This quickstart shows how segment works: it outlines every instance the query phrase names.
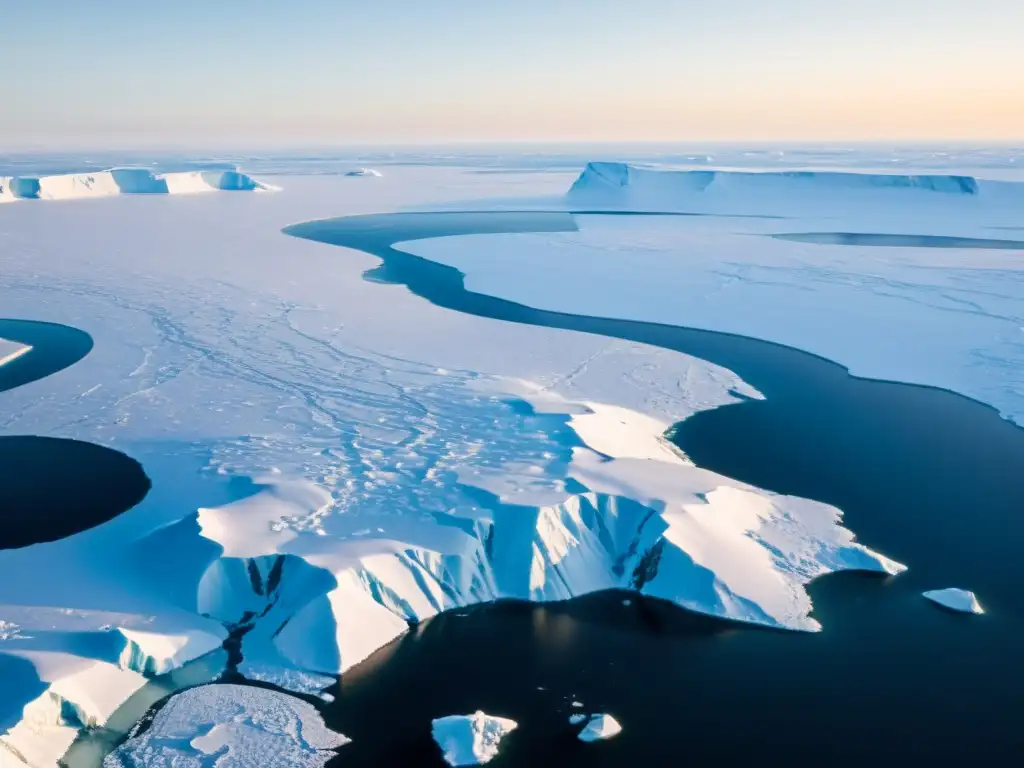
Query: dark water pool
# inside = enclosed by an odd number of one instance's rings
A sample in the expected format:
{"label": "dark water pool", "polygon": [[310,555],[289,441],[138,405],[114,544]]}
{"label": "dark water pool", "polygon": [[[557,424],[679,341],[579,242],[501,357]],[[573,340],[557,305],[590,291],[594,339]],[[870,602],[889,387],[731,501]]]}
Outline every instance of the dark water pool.
{"label": "dark water pool", "polygon": [[[0,550],[22,547],[57,540],[108,521],[139,503],[150,489],[150,482],[139,463],[119,452],[86,442],[37,436],[0,436]],[[67,326],[19,320],[0,319],[0,337],[30,345],[31,351],[0,367],[0,393],[42,379],[79,361],[92,349],[93,341],[87,333]]]}
{"label": "dark water pool", "polygon": [[18,342],[33,347],[30,351],[12,361],[0,366],[0,393],[46,377],[66,368],[82,359],[91,351],[93,344],[91,336],[83,331],[63,325],[14,319],[0,319],[0,338]]}
{"label": "dark water pool", "polygon": [[[368,278],[402,284],[436,305],[479,316],[620,338],[685,352],[733,370],[767,397],[697,415],[674,428],[673,439],[700,465],[766,488],[838,504],[861,541],[909,565],[911,571],[894,579],[852,573],[825,577],[811,586],[816,616],[826,628],[816,635],[750,629],[636,599],[623,607],[620,596],[599,596],[557,606],[497,605],[436,619],[386,649],[343,679],[327,719],[356,742],[343,749],[338,765],[442,765],[429,738],[429,718],[481,708],[522,722],[493,765],[598,766],[748,764],[856,765],[913,761],[934,765],[998,764],[1024,750],[1018,714],[1024,710],[1024,569],[1019,556],[1024,536],[1024,432],[985,405],[943,390],[852,377],[841,365],[791,348],[739,335],[543,311],[466,291],[460,271],[394,250],[393,243],[420,238],[486,232],[572,231],[577,220],[563,213],[420,213],[354,217],[295,225],[285,233],[376,254],[383,262]],[[566,725],[573,698],[617,716],[626,730],[607,744],[579,745]],[[948,586],[974,589],[990,613],[980,618],[940,611],[920,597],[921,590]]]}

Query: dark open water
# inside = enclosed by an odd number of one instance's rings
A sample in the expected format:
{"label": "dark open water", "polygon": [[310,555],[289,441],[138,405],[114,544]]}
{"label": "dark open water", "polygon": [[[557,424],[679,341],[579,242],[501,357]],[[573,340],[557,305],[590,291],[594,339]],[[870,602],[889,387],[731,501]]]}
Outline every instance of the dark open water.
{"label": "dark open water", "polygon": [[[86,442],[37,436],[0,436],[0,550],[57,540],[106,522],[139,503],[150,489],[150,482],[138,462],[119,452]],[[93,345],[91,337],[82,331],[67,326],[19,320],[0,319],[0,337],[32,346],[31,351],[0,367],[0,393],[42,379],[74,364],[87,355]]]}
{"label": "dark open water", "polygon": [[[909,565],[910,571],[893,580],[859,573],[825,577],[810,587],[823,633],[800,634],[741,627],[639,599],[623,607],[621,595],[597,596],[555,606],[495,605],[437,618],[382,651],[345,677],[326,713],[329,723],[356,740],[340,752],[339,766],[442,765],[429,736],[430,718],[482,709],[520,721],[493,766],[846,765],[909,763],[935,765],[1003,764],[1024,755],[1024,653],[1021,649],[1024,626],[1024,432],[984,405],[944,390],[856,378],[833,362],[794,349],[745,337],[699,330],[541,311],[464,290],[461,272],[392,249],[393,242],[475,232],[572,231],[575,219],[562,213],[440,213],[354,217],[295,225],[285,233],[376,254],[384,263],[367,278],[398,283],[439,306],[474,315],[632,340],[683,352],[730,368],[767,397],[699,414],[674,428],[673,438],[699,465],[765,488],[835,503],[846,511],[846,523],[863,542]],[[618,717],[625,731],[610,742],[580,745],[567,725],[573,698]],[[940,610],[920,597],[921,590],[950,586],[974,589],[990,613],[970,618]]]}

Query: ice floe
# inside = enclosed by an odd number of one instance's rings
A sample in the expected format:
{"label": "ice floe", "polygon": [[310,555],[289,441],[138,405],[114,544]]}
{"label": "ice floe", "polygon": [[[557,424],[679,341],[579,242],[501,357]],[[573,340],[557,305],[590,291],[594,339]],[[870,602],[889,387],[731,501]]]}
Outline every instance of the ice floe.
{"label": "ice floe", "polygon": [[590,742],[609,739],[617,735],[622,731],[622,727],[614,717],[608,714],[601,714],[591,715],[587,724],[577,736],[581,741]]}
{"label": "ice floe", "polygon": [[944,589],[926,591],[922,593],[925,598],[953,611],[975,614],[983,614],[984,610],[973,592],[958,588],[948,588]]}
{"label": "ice floe", "polygon": [[0,366],[10,362],[31,351],[32,347],[6,339],[0,338]]}
{"label": "ice floe", "polygon": [[265,766],[295,766],[299,768],[314,768],[325,765],[349,739],[327,728],[320,715],[312,705],[291,696],[262,688],[236,685],[215,684],[196,687],[175,695],[158,711],[149,727],[141,734],[130,739],[104,760],[104,768],[149,768],[158,765],[254,768]]}
{"label": "ice floe", "polygon": [[491,761],[498,753],[501,740],[518,726],[514,720],[488,715],[480,710],[470,715],[455,715],[434,719],[432,723],[432,736],[441,750],[446,763],[451,766],[461,766],[482,765]]}

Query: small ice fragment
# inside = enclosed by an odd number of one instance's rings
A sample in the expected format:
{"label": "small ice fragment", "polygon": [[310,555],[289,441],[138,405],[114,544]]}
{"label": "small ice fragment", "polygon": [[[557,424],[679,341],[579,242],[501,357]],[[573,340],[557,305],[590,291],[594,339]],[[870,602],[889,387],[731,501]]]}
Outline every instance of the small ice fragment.
{"label": "small ice fragment", "polygon": [[569,719],[570,724],[577,725],[582,723],[587,720],[587,716],[583,714],[578,713],[570,716]]}
{"label": "small ice fragment", "polygon": [[926,591],[922,593],[924,597],[951,610],[967,613],[982,614],[984,610],[973,592],[957,588],[949,588],[945,589]]}
{"label": "small ice fragment", "polygon": [[621,725],[610,715],[602,713],[600,714],[592,715],[588,724],[580,733],[578,737],[581,741],[590,742],[612,738],[622,731]]}
{"label": "small ice fragment", "polygon": [[486,764],[496,756],[501,739],[518,726],[514,720],[491,716],[479,710],[471,715],[454,715],[432,720],[432,736],[442,751],[444,760],[451,766],[465,766]]}

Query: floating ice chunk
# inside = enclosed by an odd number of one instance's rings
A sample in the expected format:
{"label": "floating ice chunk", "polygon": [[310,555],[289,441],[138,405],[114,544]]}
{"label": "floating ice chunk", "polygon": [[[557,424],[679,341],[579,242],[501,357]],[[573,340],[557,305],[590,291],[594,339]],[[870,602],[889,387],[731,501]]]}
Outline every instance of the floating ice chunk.
{"label": "floating ice chunk", "polygon": [[464,716],[456,715],[439,718],[432,721],[432,736],[442,751],[444,760],[451,766],[483,765],[497,756],[500,740],[518,726],[514,720],[487,715],[480,710],[473,714]]}
{"label": "floating ice chunk", "polygon": [[313,706],[301,700],[278,692],[256,687],[216,684],[197,687],[176,695],[157,713],[150,728],[141,735],[131,739],[104,760],[104,768],[139,768],[157,765],[194,766],[211,765],[243,768],[272,765],[307,767],[322,766],[335,755],[333,750],[349,742],[346,737],[328,729]]}
{"label": "floating ice chunk", "polygon": [[573,725],[578,725],[582,723],[587,720],[587,716],[583,714],[577,713],[579,714],[574,714],[569,717],[569,723]]}
{"label": "floating ice chunk", "polygon": [[344,175],[350,177],[381,177],[382,175],[379,171],[368,168],[360,168],[345,173]]}
{"label": "floating ice chunk", "polygon": [[234,170],[212,171],[194,171],[159,174],[145,168],[116,168],[108,170],[84,173],[0,178],[0,200],[9,201],[23,199],[59,200],[112,196],[126,194],[187,194],[220,190],[243,191],[263,191],[276,189],[254,179],[246,174]]}
{"label": "floating ice chunk", "polygon": [[925,591],[922,596],[948,609],[960,612],[976,614],[983,614],[984,610],[973,592],[957,588],[949,588],[945,589]]}
{"label": "floating ice chunk", "polygon": [[578,737],[581,741],[590,742],[612,738],[621,732],[622,728],[620,724],[610,715],[602,713],[591,716],[589,721],[585,728],[579,733]]}
{"label": "floating ice chunk", "polygon": [[31,351],[32,347],[27,345],[1,338],[0,339],[0,366],[10,362],[23,355]]}

